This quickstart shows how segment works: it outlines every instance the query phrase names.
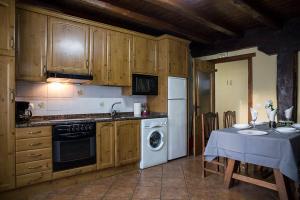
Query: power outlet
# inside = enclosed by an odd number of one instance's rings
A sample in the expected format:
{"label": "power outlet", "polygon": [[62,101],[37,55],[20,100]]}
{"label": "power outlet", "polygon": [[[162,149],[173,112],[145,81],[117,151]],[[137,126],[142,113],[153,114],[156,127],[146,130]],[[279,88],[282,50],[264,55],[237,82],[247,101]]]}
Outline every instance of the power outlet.
{"label": "power outlet", "polygon": [[37,104],[38,108],[39,109],[45,109],[46,104],[44,102],[40,102]]}

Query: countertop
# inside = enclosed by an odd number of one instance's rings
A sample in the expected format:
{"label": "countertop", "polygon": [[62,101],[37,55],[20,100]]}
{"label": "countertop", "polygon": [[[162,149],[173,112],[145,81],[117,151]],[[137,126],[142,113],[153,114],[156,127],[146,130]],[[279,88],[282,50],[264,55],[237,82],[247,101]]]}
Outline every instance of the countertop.
{"label": "countertop", "polygon": [[166,118],[168,114],[164,113],[157,113],[153,112],[146,116],[136,117],[132,113],[128,112],[130,113],[118,113],[117,117],[112,118],[109,113],[97,114],[86,114],[66,115],[44,116],[33,116],[29,122],[21,123],[16,122],[16,128],[36,127],[39,126],[50,126],[58,124],[66,124],[71,122],[74,123],[79,122],[77,123],[84,122],[109,122],[113,121],[132,120],[150,119],[157,118]]}

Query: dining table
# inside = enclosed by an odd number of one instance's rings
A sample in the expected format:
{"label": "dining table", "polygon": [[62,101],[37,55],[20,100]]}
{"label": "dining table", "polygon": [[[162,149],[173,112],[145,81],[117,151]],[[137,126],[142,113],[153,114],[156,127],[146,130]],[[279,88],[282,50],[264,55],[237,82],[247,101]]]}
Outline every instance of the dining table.
{"label": "dining table", "polygon": [[[273,190],[277,191],[281,200],[288,199],[288,194],[285,179],[290,179],[296,183],[300,182],[299,172],[300,156],[300,132],[296,128],[295,131],[284,133],[280,132],[273,128],[269,128],[267,124],[258,125],[254,128],[252,127],[247,130],[254,130],[263,131],[264,134],[241,134],[241,130],[236,128],[228,128],[212,131],[205,149],[204,156],[207,161],[211,161],[218,157],[223,157],[227,158],[227,164],[224,177],[224,186],[228,188],[232,187],[233,180],[237,180],[253,184]],[[274,173],[275,183],[267,182],[267,181],[251,177],[237,172],[237,164],[240,162],[249,163],[265,167],[272,168]]]}

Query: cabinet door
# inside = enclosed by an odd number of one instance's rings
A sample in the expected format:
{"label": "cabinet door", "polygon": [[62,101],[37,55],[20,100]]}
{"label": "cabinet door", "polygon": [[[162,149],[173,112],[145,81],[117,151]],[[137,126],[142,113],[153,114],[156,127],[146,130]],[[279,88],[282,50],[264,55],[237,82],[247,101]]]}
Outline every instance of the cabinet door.
{"label": "cabinet door", "polygon": [[47,34],[47,16],[40,14],[23,10],[17,10],[17,34],[16,71],[16,77],[18,80],[37,81],[45,81],[46,65],[46,56]]}
{"label": "cabinet door", "polygon": [[0,191],[11,189],[15,187],[15,130],[14,107],[15,81],[14,61],[13,57],[0,56],[0,128],[1,126],[0,133]]}
{"label": "cabinet door", "polygon": [[107,123],[97,123],[97,169],[103,169],[111,167],[114,167],[115,164],[114,159],[115,155],[115,151],[114,128],[114,124],[111,122]]}
{"label": "cabinet door", "polygon": [[14,50],[15,36],[14,38],[15,30],[15,1],[13,0],[0,0],[0,55],[5,55],[14,56]]}
{"label": "cabinet door", "polygon": [[151,74],[153,75],[157,74],[157,41],[137,36],[133,36],[133,46],[134,58],[133,73],[147,74]]}
{"label": "cabinet door", "polygon": [[121,86],[130,86],[131,84],[131,76],[132,54],[132,35],[122,33],[114,31],[110,31],[108,38],[109,58],[109,83],[110,85]]}
{"label": "cabinet door", "polygon": [[116,154],[115,158],[116,166],[124,165],[137,162],[140,158],[140,122],[138,121],[133,121],[127,120],[129,121],[118,121],[115,123],[116,145]]}
{"label": "cabinet door", "polygon": [[74,74],[89,74],[88,57],[89,28],[88,26],[83,24],[71,21],[56,18],[52,17],[48,17],[48,40],[47,63],[47,70],[51,71]]}
{"label": "cabinet door", "polygon": [[188,48],[186,43],[180,41],[170,40],[169,45],[169,74],[175,76],[187,76],[188,74]]}
{"label": "cabinet door", "polygon": [[107,57],[108,53],[107,52],[107,30],[101,29],[102,28],[91,27],[90,30],[90,68],[92,69],[93,79],[93,84],[108,85],[108,74]]}

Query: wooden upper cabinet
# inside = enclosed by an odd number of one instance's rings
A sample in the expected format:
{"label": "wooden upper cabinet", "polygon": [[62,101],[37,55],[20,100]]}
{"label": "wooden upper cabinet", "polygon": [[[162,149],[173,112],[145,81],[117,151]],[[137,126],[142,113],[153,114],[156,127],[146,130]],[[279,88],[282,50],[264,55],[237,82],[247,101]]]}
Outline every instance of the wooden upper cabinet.
{"label": "wooden upper cabinet", "polygon": [[0,55],[4,55],[13,56],[15,55],[15,6],[15,1],[13,0],[0,0]]}
{"label": "wooden upper cabinet", "polygon": [[114,131],[115,131],[113,122],[107,122],[109,123],[104,122],[106,123],[97,123],[97,169],[103,169],[113,167],[115,166],[115,141],[114,137],[115,135]]}
{"label": "wooden upper cabinet", "polygon": [[16,37],[17,37],[16,65],[16,79],[20,80],[35,81],[45,81],[46,65],[46,58],[47,36],[47,16],[40,14],[20,9],[17,10],[16,18],[17,26],[16,24],[17,33]]}
{"label": "wooden upper cabinet", "polygon": [[48,40],[47,63],[47,70],[50,71],[75,74],[90,74],[88,59],[89,33],[89,26],[84,24],[67,20],[52,17],[48,17]]}
{"label": "wooden upper cabinet", "polygon": [[109,55],[108,62],[108,69],[109,69],[108,73],[109,85],[122,86],[130,86],[131,84],[131,77],[132,55],[132,35],[119,32],[115,31],[110,31],[108,37],[108,51]]}
{"label": "wooden upper cabinet", "polygon": [[133,39],[133,50],[134,62],[132,71],[133,73],[144,74],[156,75],[157,73],[157,62],[158,48],[157,41],[155,40],[150,39],[138,36],[134,36]]}
{"label": "wooden upper cabinet", "polygon": [[169,39],[169,75],[174,76],[184,76],[184,77],[188,76],[188,44],[184,42],[171,39],[170,41]]}
{"label": "wooden upper cabinet", "polygon": [[109,83],[108,76],[108,67],[107,63],[108,59],[107,44],[107,33],[108,31],[104,29],[94,27],[90,27],[90,68],[92,68],[93,80],[92,84],[106,85],[110,84]]}
{"label": "wooden upper cabinet", "polygon": [[115,137],[116,145],[115,150],[116,148],[115,165],[117,166],[124,165],[137,162],[140,158],[140,121],[134,120],[129,120],[125,121],[116,121],[115,124],[115,132],[116,136]]}
{"label": "wooden upper cabinet", "polygon": [[11,189],[15,187],[15,111],[14,98],[15,88],[15,84],[14,57],[0,56],[0,110],[0,148],[0,158],[1,162],[0,167],[0,191]]}

